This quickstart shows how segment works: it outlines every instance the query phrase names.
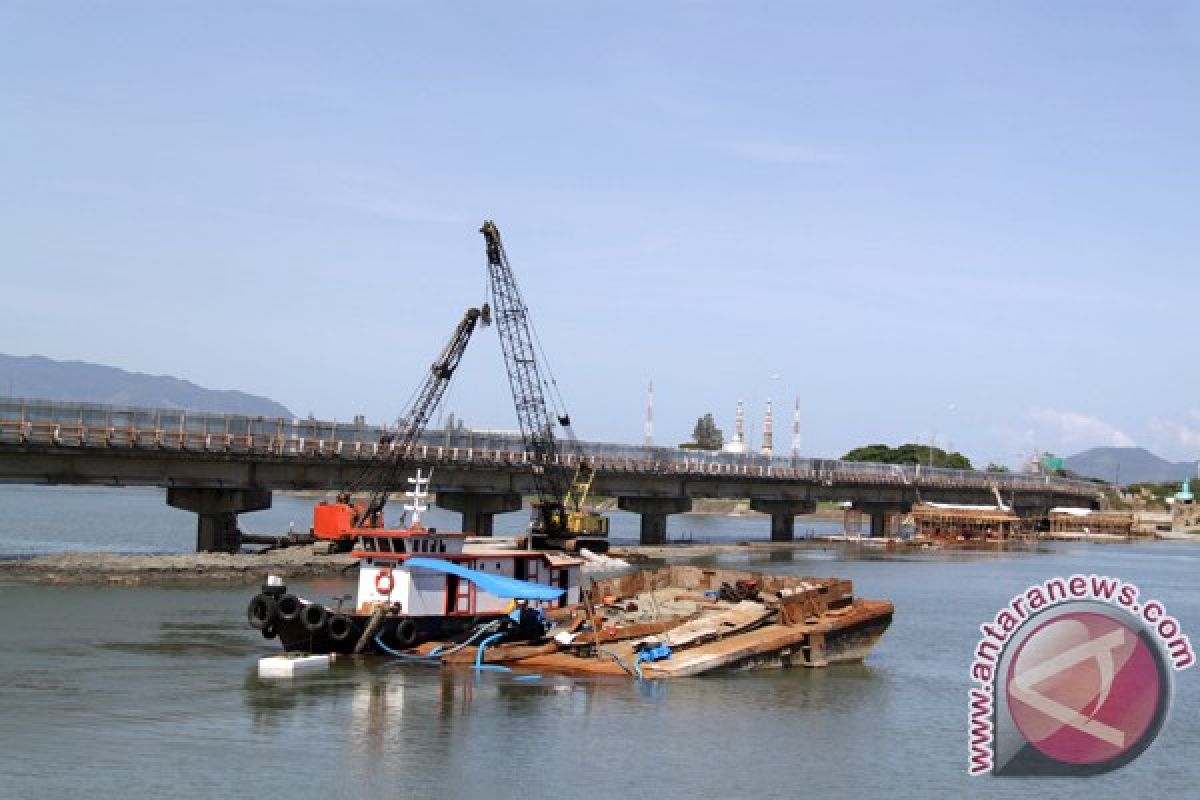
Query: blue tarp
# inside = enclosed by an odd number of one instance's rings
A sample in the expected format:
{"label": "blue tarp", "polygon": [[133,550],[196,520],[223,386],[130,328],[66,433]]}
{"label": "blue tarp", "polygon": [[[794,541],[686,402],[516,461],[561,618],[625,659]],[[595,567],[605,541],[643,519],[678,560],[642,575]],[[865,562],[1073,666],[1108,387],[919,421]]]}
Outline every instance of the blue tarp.
{"label": "blue tarp", "polygon": [[555,600],[564,594],[566,590],[469,569],[447,560],[415,557],[403,561],[406,568],[418,568],[456,575],[472,582],[489,594],[499,597],[530,600]]}

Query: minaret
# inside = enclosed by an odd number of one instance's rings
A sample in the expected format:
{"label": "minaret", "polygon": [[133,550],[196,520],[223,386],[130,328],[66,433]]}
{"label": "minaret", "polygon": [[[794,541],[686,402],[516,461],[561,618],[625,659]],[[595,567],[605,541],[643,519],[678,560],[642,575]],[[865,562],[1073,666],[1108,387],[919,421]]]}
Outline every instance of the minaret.
{"label": "minaret", "polygon": [[765,416],[763,426],[763,441],[761,450],[761,454],[769,456],[773,455],[773,424],[772,403],[769,397],[766,404]]}
{"label": "minaret", "polygon": [[729,453],[743,453],[747,452],[747,447],[745,441],[745,428],[743,402],[738,401],[735,419],[735,430],[732,439],[726,442],[722,448],[722,452]]}
{"label": "minaret", "polygon": [[649,447],[653,446],[653,383],[651,379],[648,388],[645,427],[644,432],[645,442],[645,446]]}
{"label": "minaret", "polygon": [[797,395],[795,402],[792,431],[791,454],[793,458],[798,458],[800,453],[800,399]]}

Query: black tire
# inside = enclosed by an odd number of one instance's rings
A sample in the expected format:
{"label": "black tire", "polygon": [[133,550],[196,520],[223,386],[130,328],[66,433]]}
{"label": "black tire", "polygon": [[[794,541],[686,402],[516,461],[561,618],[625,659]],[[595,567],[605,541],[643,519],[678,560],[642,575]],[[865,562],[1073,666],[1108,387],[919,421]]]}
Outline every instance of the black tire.
{"label": "black tire", "polygon": [[323,606],[316,604],[312,604],[304,607],[300,614],[299,618],[303,627],[311,633],[316,633],[326,626],[329,616],[327,611]]}
{"label": "black tire", "polygon": [[276,619],[278,612],[278,605],[274,599],[260,593],[251,600],[247,609],[247,618],[250,625],[255,629],[262,630],[270,626]]}
{"label": "black tire", "polygon": [[397,624],[395,628],[394,635],[396,642],[403,648],[408,648],[414,646],[417,642],[418,637],[415,623],[410,619],[404,619]]}
{"label": "black tire", "polygon": [[278,599],[278,611],[279,619],[284,622],[291,622],[297,619],[303,609],[303,604],[295,594],[286,594]]}
{"label": "black tire", "polygon": [[328,624],[328,634],[331,640],[338,642],[342,642],[349,638],[353,630],[350,618],[340,613],[335,613],[329,617]]}

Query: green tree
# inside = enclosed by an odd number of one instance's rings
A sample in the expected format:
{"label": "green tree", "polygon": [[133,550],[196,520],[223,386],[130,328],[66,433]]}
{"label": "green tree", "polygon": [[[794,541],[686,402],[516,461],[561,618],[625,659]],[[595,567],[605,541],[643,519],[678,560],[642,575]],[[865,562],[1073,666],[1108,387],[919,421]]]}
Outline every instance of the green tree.
{"label": "green tree", "polygon": [[990,462],[987,466],[986,471],[994,473],[1007,473],[1011,471],[1007,466],[993,462]]}
{"label": "green tree", "polygon": [[844,455],[841,460],[849,461],[906,465],[918,464],[936,467],[972,470],[973,466],[965,456],[957,452],[947,452],[940,448],[913,443],[909,443],[894,448],[884,444],[873,444],[857,448]]}
{"label": "green tree", "polygon": [[691,449],[720,450],[724,443],[722,431],[717,427],[712,413],[707,413],[698,419],[692,434],[693,441],[683,446]]}

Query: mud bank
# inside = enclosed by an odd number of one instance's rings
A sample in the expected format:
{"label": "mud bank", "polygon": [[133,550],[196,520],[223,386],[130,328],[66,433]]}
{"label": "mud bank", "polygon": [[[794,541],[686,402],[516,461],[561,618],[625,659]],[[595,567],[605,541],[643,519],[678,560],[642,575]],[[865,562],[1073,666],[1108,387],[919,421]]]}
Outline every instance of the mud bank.
{"label": "mud bank", "polygon": [[162,585],[173,584],[258,583],[268,571],[289,578],[335,576],[358,563],[347,555],[328,555],[316,553],[312,547],[293,547],[264,553],[244,554],[200,553],[165,555],[135,555],[108,553],[63,553],[27,559],[0,561],[0,580],[60,584]]}

